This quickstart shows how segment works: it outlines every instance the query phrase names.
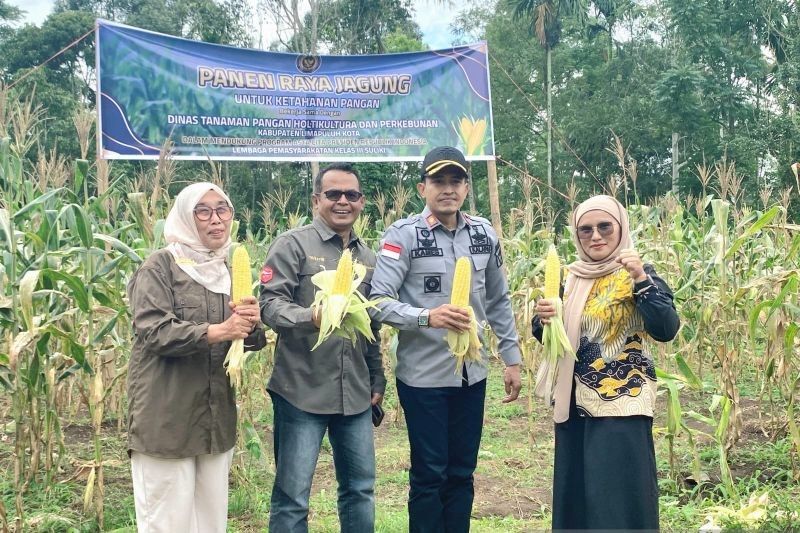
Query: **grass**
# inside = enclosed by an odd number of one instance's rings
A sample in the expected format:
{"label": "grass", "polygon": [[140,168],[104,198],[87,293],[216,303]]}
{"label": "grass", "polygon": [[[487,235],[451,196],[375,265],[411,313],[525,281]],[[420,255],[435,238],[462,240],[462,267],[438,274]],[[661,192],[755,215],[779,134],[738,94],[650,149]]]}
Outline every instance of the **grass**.
{"label": "grass", "polygon": [[[551,412],[535,402],[530,430],[526,395],[529,384],[524,382],[523,396],[514,404],[502,404],[503,391],[501,363],[493,361],[490,369],[482,444],[475,476],[476,486],[472,530],[478,532],[528,532],[549,527],[553,449]],[[656,447],[661,493],[661,525],[665,531],[697,530],[710,506],[721,505],[734,509],[754,494],[770,493],[769,531],[790,530],[797,521],[793,516],[800,508],[800,494],[792,477],[791,448],[788,438],[768,440],[760,430],[756,402],[750,402],[742,442],[731,452],[730,461],[740,500],[724,495],[720,484],[716,451],[710,439],[695,434],[709,482],[696,487],[682,479],[670,480],[666,440],[657,433]],[[67,451],[59,477],[49,488],[34,484],[25,496],[26,530],[87,532],[98,531],[96,520],[83,517],[82,502],[85,477],[79,466],[91,458],[90,433],[85,419],[65,428]],[[385,421],[376,432],[376,531],[389,533],[407,530],[406,501],[407,497],[409,457],[407,437],[390,382]],[[271,407],[264,403],[254,418],[263,445],[258,458],[246,451],[238,452],[231,475],[229,507],[229,530],[233,532],[265,531],[269,520],[269,498],[273,475],[271,444]],[[125,436],[117,433],[115,423],[108,423],[104,435],[106,508],[105,521],[107,531],[134,531],[135,516]],[[338,532],[336,484],[330,445],[324,441],[312,490],[309,526],[312,532]],[[4,472],[0,493],[10,516],[14,511],[10,434],[0,440],[0,471]],[[676,452],[684,477],[688,476],[691,455],[685,437],[676,438]],[[686,396],[687,408],[704,409],[708,400],[701,395]],[[664,407],[660,406],[656,427],[664,424]]]}

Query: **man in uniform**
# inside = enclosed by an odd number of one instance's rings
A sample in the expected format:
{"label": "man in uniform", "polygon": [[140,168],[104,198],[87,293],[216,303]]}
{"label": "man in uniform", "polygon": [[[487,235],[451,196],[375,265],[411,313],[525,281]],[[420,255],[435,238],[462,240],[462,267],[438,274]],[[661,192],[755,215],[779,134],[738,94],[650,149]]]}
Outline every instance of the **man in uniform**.
{"label": "man in uniform", "polygon": [[427,203],[423,213],[393,223],[383,237],[373,278],[371,298],[389,298],[379,306],[378,319],[397,328],[399,332],[396,372],[398,395],[406,416],[411,453],[409,505],[409,525],[412,532],[468,532],[474,492],[473,481],[481,435],[487,373],[485,352],[482,348],[483,364],[466,363],[460,375],[454,373],[456,362],[446,343],[446,330],[465,331],[470,327],[468,312],[449,304],[456,258],[468,256],[473,265],[470,301],[479,324],[489,323],[499,338],[499,350],[504,363],[505,403],[517,400],[520,388],[520,351],[506,280],[502,270],[502,255],[497,235],[486,219],[464,214],[460,210],[469,189],[466,159],[460,151],[452,147],[438,147],[430,151],[424,159],[418,191]]}
{"label": "man in uniform", "polygon": [[368,270],[359,290],[367,296],[375,255],[351,229],[365,203],[356,171],[348,164],[333,164],[321,170],[314,182],[313,203],[317,212],[311,224],[282,233],[271,245],[261,275],[260,307],[262,320],[278,333],[274,367],[268,386],[274,409],[274,447],[276,475],[271,497],[270,530],[277,533],[306,532],[310,489],[323,435],[328,431],[338,483],[338,510],[342,532],[370,533],[374,532],[374,501],[375,459],[371,407],[382,402],[385,382],[378,342],[370,343],[361,335],[355,344],[349,340],[333,335],[312,352],[320,323],[320,309],[311,308],[316,290],[310,278],[323,269],[334,270],[344,249],[349,247],[355,260],[367,266]]}

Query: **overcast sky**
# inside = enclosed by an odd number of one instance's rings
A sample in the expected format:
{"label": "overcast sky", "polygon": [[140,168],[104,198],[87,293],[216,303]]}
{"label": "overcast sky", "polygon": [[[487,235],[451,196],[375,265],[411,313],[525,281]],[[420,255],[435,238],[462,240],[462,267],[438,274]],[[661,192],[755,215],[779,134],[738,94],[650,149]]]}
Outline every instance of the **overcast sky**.
{"label": "overcast sky", "polygon": [[[449,47],[452,43],[452,38],[449,27],[457,13],[466,2],[454,0],[449,1],[449,6],[442,6],[443,2],[432,0],[412,0],[415,7],[415,20],[422,30],[424,42],[433,49]],[[54,0],[10,0],[10,4],[16,6],[26,12],[24,21],[38,25],[42,23],[47,16],[51,12]]]}

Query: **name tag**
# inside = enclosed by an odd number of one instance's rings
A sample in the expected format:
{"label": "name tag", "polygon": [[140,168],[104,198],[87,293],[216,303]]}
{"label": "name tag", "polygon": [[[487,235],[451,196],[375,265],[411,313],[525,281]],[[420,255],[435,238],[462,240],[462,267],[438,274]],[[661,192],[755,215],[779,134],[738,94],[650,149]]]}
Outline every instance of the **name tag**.
{"label": "name tag", "polygon": [[411,258],[435,257],[439,256],[443,256],[443,248],[418,248],[411,250]]}
{"label": "name tag", "polygon": [[470,253],[473,254],[492,254],[492,248],[491,244],[488,245],[474,245],[469,247]]}

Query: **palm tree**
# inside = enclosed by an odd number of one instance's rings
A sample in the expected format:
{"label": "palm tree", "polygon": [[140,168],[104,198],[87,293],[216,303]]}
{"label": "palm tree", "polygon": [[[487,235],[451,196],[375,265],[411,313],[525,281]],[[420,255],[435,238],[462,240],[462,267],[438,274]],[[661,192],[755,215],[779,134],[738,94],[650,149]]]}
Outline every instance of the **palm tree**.
{"label": "palm tree", "polygon": [[530,19],[530,29],[546,52],[546,84],[547,106],[547,180],[550,196],[552,189],[552,49],[560,42],[561,30],[561,18],[567,16],[575,16],[582,21],[586,15],[586,0],[508,0],[509,4],[513,9],[516,17]]}

